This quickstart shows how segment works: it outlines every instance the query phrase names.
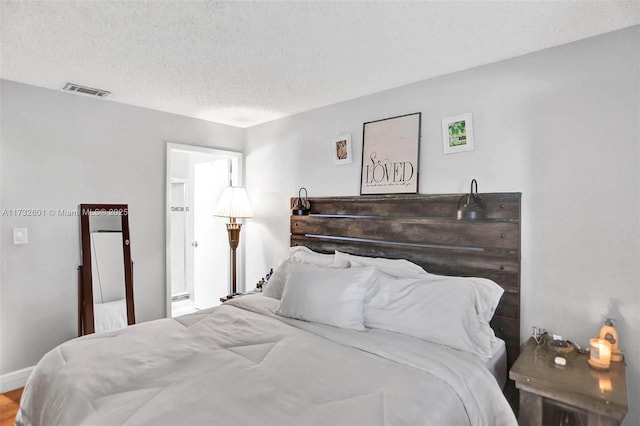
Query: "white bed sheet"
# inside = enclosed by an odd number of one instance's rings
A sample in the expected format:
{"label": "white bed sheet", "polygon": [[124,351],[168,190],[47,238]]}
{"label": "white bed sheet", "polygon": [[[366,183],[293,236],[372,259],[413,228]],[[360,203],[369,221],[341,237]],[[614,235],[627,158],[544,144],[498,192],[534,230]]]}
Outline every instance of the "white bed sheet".
{"label": "white bed sheet", "polygon": [[82,337],[60,345],[43,357],[27,383],[17,421],[18,425],[185,424],[194,425],[239,424],[254,425],[394,425],[406,424],[517,425],[516,420],[495,379],[475,356],[412,338],[382,331],[361,332],[282,318],[274,314],[279,301],[256,295],[242,297],[205,312],[174,319],[152,321],[114,332]]}

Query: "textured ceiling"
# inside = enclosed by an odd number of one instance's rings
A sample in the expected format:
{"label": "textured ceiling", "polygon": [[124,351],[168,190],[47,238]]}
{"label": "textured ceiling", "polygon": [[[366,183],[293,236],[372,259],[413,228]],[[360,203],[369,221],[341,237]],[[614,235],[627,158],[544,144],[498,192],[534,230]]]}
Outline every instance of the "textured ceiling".
{"label": "textured ceiling", "polygon": [[640,23],[640,2],[531,1],[465,2],[342,1],[282,2],[156,1],[1,1],[1,78],[59,90],[67,81],[111,91],[110,100],[242,127],[246,127],[307,110],[464,69],[505,59]]}

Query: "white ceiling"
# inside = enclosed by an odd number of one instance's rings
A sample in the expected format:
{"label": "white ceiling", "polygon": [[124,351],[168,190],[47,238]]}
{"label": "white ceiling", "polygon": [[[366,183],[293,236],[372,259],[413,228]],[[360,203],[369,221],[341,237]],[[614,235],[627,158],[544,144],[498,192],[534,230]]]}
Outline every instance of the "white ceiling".
{"label": "white ceiling", "polygon": [[337,2],[321,1],[237,1],[1,1],[1,78],[58,90],[68,81],[111,91],[110,100],[242,127],[247,127],[293,114],[448,73],[532,52],[640,23],[640,1],[495,1],[417,1]]}

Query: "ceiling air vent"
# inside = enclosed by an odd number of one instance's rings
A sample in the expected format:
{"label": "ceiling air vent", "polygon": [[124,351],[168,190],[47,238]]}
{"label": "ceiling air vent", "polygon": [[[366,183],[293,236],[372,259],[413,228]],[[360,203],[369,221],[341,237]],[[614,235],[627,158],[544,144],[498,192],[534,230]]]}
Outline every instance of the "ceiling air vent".
{"label": "ceiling air vent", "polygon": [[76,92],[93,96],[104,97],[108,96],[111,92],[104,90],[92,88],[72,83],[67,83],[63,89],[67,91]]}

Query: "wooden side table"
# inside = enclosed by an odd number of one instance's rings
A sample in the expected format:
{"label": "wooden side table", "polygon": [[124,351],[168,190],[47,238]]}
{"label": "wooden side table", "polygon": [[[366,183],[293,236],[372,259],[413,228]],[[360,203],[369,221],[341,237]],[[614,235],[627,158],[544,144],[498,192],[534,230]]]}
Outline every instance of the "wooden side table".
{"label": "wooden side table", "polygon": [[515,383],[520,392],[518,421],[521,426],[528,426],[554,424],[571,425],[620,425],[628,410],[625,370],[625,362],[612,362],[610,370],[595,370],[587,364],[588,354],[580,354],[575,350],[565,356],[566,367],[555,366],[554,358],[560,355],[548,347],[546,342],[537,345],[534,339],[530,338],[525,344],[518,358],[510,371],[509,376]]}
{"label": "wooden side table", "polygon": [[240,293],[240,292],[232,294],[222,297],[219,298],[220,302],[223,303],[234,298],[235,298],[246,295],[261,293],[254,290],[253,291],[245,292]]}

